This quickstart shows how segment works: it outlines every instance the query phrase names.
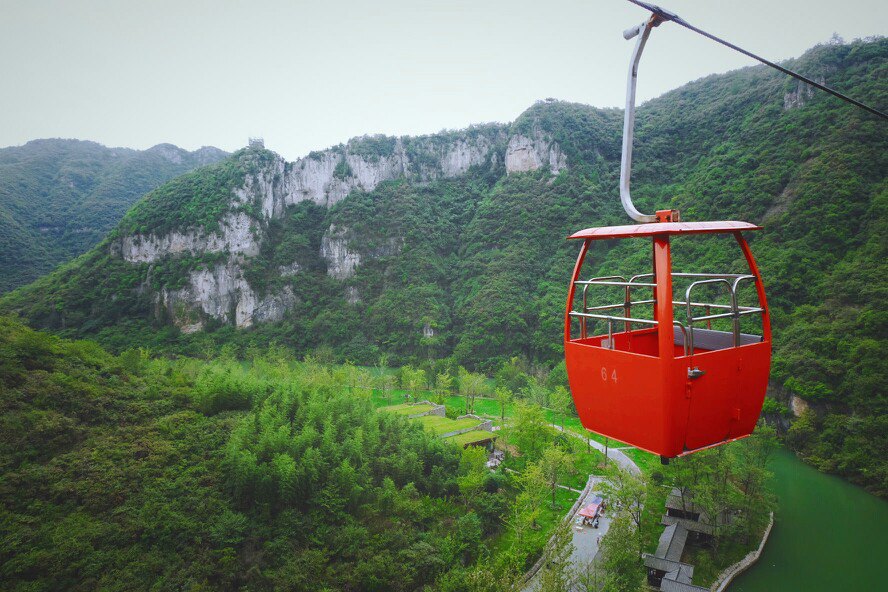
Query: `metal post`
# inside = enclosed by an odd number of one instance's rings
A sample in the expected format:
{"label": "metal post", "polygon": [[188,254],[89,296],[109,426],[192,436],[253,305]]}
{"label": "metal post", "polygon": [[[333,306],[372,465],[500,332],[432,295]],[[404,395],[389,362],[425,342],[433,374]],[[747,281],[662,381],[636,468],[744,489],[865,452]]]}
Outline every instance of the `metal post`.
{"label": "metal post", "polygon": [[[656,275],[656,284],[655,295],[657,301],[655,306],[658,325],[658,346],[660,359],[671,360],[674,356],[673,306],[671,268],[670,243],[668,235],[655,235],[653,239],[654,243],[654,255]],[[664,384],[669,382],[668,377],[664,377]]]}
{"label": "metal post", "polygon": [[[627,285],[625,288],[624,307],[624,316],[627,318],[631,318],[631,287]],[[627,334],[631,333],[631,322],[626,320],[625,326],[625,330]]]}
{"label": "metal post", "polygon": [[731,290],[731,305],[733,329],[733,343],[734,347],[738,347],[740,342],[740,317],[737,303],[738,301],[736,290],[739,283],[739,279],[735,281],[735,283]]}
{"label": "metal post", "polygon": [[626,40],[638,37],[632,54],[627,84],[627,90],[622,143],[622,151],[620,181],[620,192],[621,202],[625,211],[633,220],[643,223],[657,222],[656,215],[644,215],[636,209],[632,201],[630,190],[630,181],[634,133],[635,103],[638,69],[641,55],[652,28],[662,22],[658,16],[652,15],[650,19],[636,27],[624,31],[623,35]]}

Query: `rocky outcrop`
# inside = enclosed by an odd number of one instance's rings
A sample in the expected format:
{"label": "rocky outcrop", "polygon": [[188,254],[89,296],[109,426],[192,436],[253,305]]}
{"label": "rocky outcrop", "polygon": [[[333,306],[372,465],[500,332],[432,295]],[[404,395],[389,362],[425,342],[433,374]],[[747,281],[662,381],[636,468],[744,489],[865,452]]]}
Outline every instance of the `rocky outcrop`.
{"label": "rocky outcrop", "polygon": [[[815,95],[815,88],[809,84],[799,81],[795,90],[788,92],[784,94],[784,110],[788,110],[802,107]],[[814,80],[819,84],[825,84],[825,78],[821,76]]]}
{"label": "rocky outcrop", "polygon": [[359,253],[349,250],[347,231],[332,226],[322,238],[321,249],[321,254],[327,263],[327,274],[336,279],[343,280],[352,277],[361,259]]}
{"label": "rocky outcrop", "polygon": [[790,399],[790,408],[792,412],[795,417],[800,417],[803,413],[809,409],[809,405],[807,401],[793,394]]}
{"label": "rocky outcrop", "polygon": [[508,173],[532,171],[547,167],[552,174],[557,174],[563,169],[567,167],[567,159],[560,146],[540,130],[536,128],[530,137],[519,134],[513,135],[510,139],[505,155],[505,165]]}
{"label": "rocky outcrop", "polygon": [[[191,271],[184,287],[176,289],[163,288],[154,295],[157,316],[166,316],[186,332],[202,330],[208,318],[246,328],[255,323],[279,320],[295,300],[290,287],[261,297],[245,278],[243,269],[259,254],[271,220],[284,217],[287,207],[306,200],[328,208],[356,190],[371,192],[382,182],[404,177],[420,183],[463,175],[474,167],[498,167],[504,162],[509,172],[536,170],[547,166],[554,174],[566,167],[566,157],[556,143],[538,129],[529,136],[515,135],[510,140],[503,126],[486,126],[461,132],[414,138],[363,137],[289,163],[277,155],[269,159],[261,146],[252,147],[240,157],[256,160],[257,166],[250,166],[241,186],[232,189],[231,206],[213,231],[202,228],[179,228],[164,234],[136,233],[120,237],[111,244],[111,253],[131,263],[153,265],[170,258],[216,254],[213,267]],[[341,281],[353,277],[363,258],[389,257],[400,252],[404,239],[394,236],[376,247],[354,250],[348,229],[331,226],[322,238],[320,250],[330,276]],[[160,145],[151,149],[165,158],[174,159],[182,157],[173,146]],[[301,270],[298,262],[277,267],[281,277],[296,277]],[[360,301],[357,286],[346,286],[346,298],[352,305]],[[435,331],[429,326],[423,333],[432,337]]]}
{"label": "rocky outcrop", "polygon": [[210,318],[242,328],[248,327],[256,323],[282,320],[284,314],[295,302],[295,296],[288,286],[278,293],[259,297],[246,281],[239,266],[228,262],[206,270],[197,270],[190,273],[187,285],[179,290],[162,289],[156,296],[157,313],[164,312],[183,332],[190,333],[203,329],[205,319]]}
{"label": "rocky outcrop", "polygon": [[[495,166],[498,161],[496,151],[498,146],[505,142],[505,133],[492,127],[488,132],[468,135],[448,143],[437,142],[434,137],[408,138],[357,138],[342,146],[311,154],[289,164],[279,158],[274,166],[248,178],[243,188],[236,190],[237,199],[245,200],[251,195],[259,198],[264,216],[279,216],[285,206],[308,200],[326,206],[333,205],[355,190],[372,191],[382,182],[404,177],[424,182],[439,178],[449,178],[464,174],[473,166]],[[375,153],[366,149],[365,144],[373,141],[391,145],[391,150]]]}
{"label": "rocky outcrop", "polygon": [[[361,254],[350,248],[351,234],[348,229],[331,226],[322,238],[321,247],[321,255],[326,261],[328,275],[336,279],[343,280],[351,278],[354,274],[356,269],[361,262]],[[396,255],[400,252],[403,240],[397,237],[391,237],[381,245],[365,250],[366,255],[372,259]]]}
{"label": "rocky outcrop", "polygon": [[136,234],[125,236],[113,243],[111,247],[112,253],[131,263],[151,263],[168,256],[194,255],[227,252],[233,255],[253,256],[258,253],[259,245],[255,237],[254,228],[255,222],[246,214],[242,212],[225,216],[221,222],[219,231],[207,233],[202,230],[193,230],[185,232],[172,232],[162,236]]}

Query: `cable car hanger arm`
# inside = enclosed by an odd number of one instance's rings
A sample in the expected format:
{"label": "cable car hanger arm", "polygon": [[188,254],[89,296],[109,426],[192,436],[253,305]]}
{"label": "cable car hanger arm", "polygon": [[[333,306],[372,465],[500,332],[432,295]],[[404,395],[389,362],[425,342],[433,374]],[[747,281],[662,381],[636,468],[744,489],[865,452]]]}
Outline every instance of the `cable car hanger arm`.
{"label": "cable car hanger arm", "polygon": [[622,206],[631,219],[640,223],[665,222],[677,222],[680,218],[678,210],[662,210],[653,215],[641,213],[633,204],[630,192],[635,113],[636,91],[639,61],[644,48],[652,29],[663,22],[671,21],[765,64],[779,71],[831,94],[882,118],[888,119],[888,114],[862,103],[828,87],[728,42],[691,25],[675,13],[654,5],[638,0],[627,0],[632,3],[648,10],[652,13],[649,19],[637,26],[624,31],[623,36],[628,40],[638,36],[630,61],[624,117],[620,179],[620,195]]}
{"label": "cable car hanger arm", "polygon": [[663,18],[654,13],[646,22],[625,31],[623,35],[626,40],[638,37],[632,53],[628,78],[622,142],[620,178],[620,195],[622,206],[631,219],[641,223],[649,223],[659,221],[655,215],[643,214],[636,209],[632,201],[630,189],[630,181],[634,133],[635,103],[638,67],[642,52],[653,27],[659,25]]}
{"label": "cable car hanger arm", "polygon": [[628,0],[628,1],[653,13],[660,21],[672,21],[679,25],[762,63],[783,73],[815,87],[888,121],[888,114],[854,99],[820,83],[744,49],[734,44],[693,26],[678,15],[660,7],[640,0]]}

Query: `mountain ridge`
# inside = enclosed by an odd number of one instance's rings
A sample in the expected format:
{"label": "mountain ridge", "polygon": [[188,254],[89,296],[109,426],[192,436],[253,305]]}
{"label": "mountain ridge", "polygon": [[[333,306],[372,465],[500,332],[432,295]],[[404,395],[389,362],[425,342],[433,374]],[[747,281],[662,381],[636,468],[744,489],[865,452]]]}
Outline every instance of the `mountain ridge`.
{"label": "mountain ridge", "polygon": [[0,149],[0,218],[3,222],[0,236],[0,293],[29,282],[98,243],[141,195],[168,180],[193,168],[216,162],[228,154],[220,150],[206,146],[190,152],[168,144],[159,144],[146,150],[107,147],[92,141],[55,138],[33,140],[24,144]]}

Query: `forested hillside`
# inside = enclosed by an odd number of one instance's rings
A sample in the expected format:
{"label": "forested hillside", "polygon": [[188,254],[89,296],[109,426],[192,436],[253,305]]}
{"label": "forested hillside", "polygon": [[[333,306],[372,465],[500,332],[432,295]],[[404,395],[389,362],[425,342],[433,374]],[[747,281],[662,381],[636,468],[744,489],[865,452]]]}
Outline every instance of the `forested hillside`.
{"label": "forested hillside", "polygon": [[120,148],[108,148],[96,143],[74,140],[48,139],[31,141],[22,146],[0,149],[0,293],[28,283],[96,245],[120,220],[125,212],[144,194],[172,178],[196,167],[214,163],[227,155],[220,150],[208,147],[190,153],[171,145],[161,145],[142,151]]}
{"label": "forested hillside", "polygon": [[416,590],[462,563],[460,553],[478,545],[482,533],[469,529],[466,540],[449,532],[465,509],[444,497],[455,492],[460,451],[399,416],[374,412],[367,397],[349,396],[344,383],[319,365],[295,365],[273,349],[245,366],[225,356],[215,362],[151,360],[139,349],[115,358],[91,342],[66,342],[0,318],[0,576],[4,590],[86,590],[189,589],[318,590],[325,589]]}
{"label": "forested hillside", "polygon": [[[285,192],[293,167],[270,152],[250,149],[150,193],[96,249],[66,267],[0,300],[0,311],[16,312],[32,324],[75,336],[92,336],[116,350],[138,344],[195,354],[228,342],[240,346],[273,340],[300,353],[321,348],[339,358],[367,364],[386,352],[396,362],[453,356],[460,364],[493,372],[514,355],[551,368],[561,357],[561,324],[568,277],[578,246],[562,239],[579,228],[625,223],[617,192],[622,113],[548,100],[534,105],[506,128],[491,127],[425,138],[423,152],[401,139],[376,138],[340,150],[361,160],[329,156],[334,178],[346,180],[361,174],[353,164],[399,162],[403,173],[366,190],[355,184],[344,199],[274,201]],[[810,406],[788,433],[792,442],[813,464],[884,492],[888,483],[888,351],[886,347],[888,275],[888,133],[882,121],[760,66],[698,80],[640,107],[632,192],[641,210],[678,208],[686,220],[739,219],[762,224],[766,229],[750,236],[768,288],[775,333],[772,396],[766,411],[779,416],[792,396]],[[789,66],[884,110],[888,90],[888,40],[817,46]],[[705,271],[727,270],[741,261],[739,253],[714,239],[676,250],[677,268]],[[436,163],[424,160],[435,143],[485,148],[460,175],[435,174]],[[601,271],[638,273],[648,252],[625,244],[596,247]],[[534,167],[515,165],[523,141],[546,145]],[[238,234],[219,220],[246,221]],[[155,230],[158,219],[176,222]]]}
{"label": "forested hillside", "polygon": [[[228,346],[212,360],[152,355],[141,347],[113,356],[91,341],[68,341],[0,316],[0,577],[4,591],[69,590],[225,590],[510,592],[542,553],[553,531],[570,532],[563,518],[591,473],[609,475],[608,513],[624,527],[613,527],[603,543],[610,560],[595,568],[597,581],[628,580],[636,591],[645,574],[638,551],[656,548],[664,497],[672,486],[692,491],[712,514],[730,509],[735,519],[713,532],[719,551],[697,550],[707,582],[755,544],[767,520],[766,461],[775,444],[772,430],[760,430],[754,437],[660,467],[649,456],[643,476],[621,471],[585,442],[574,417],[567,420],[567,435],[553,430],[547,413],[522,391],[515,402],[468,399],[476,374],[443,365],[434,394],[424,390],[423,371],[322,364],[312,355],[298,362],[282,347],[255,347],[236,360]],[[412,394],[444,401],[449,416],[466,403],[509,418],[494,435],[506,455],[501,466],[491,471],[485,447],[463,447],[419,419],[459,423],[438,415],[408,420],[409,404],[391,406]],[[565,590],[564,583],[580,575],[564,562],[563,535],[542,572],[549,590]],[[510,382],[504,375],[496,392],[503,393]],[[404,390],[393,389],[398,373]]]}

